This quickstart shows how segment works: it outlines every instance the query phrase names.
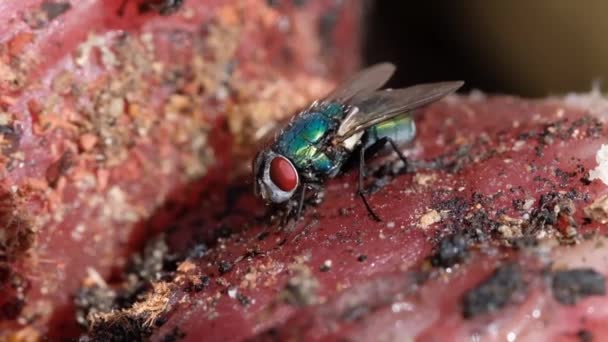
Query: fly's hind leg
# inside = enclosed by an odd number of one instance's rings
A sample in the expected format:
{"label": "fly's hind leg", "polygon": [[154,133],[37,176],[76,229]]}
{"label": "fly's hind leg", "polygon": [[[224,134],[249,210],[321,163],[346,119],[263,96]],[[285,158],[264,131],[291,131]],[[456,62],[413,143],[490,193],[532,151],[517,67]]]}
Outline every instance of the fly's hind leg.
{"label": "fly's hind leg", "polygon": [[364,143],[360,148],[359,165],[359,170],[357,190],[358,195],[360,196],[368,212],[372,218],[376,221],[380,222],[381,220],[379,216],[374,212],[367,199],[365,195],[364,188],[365,164],[365,152],[366,148]]}
{"label": "fly's hind leg", "polygon": [[403,153],[398,147],[394,140],[392,138],[386,137],[385,138],[386,140],[400,159],[404,164],[404,170],[408,170],[408,168],[410,164],[408,160]]}

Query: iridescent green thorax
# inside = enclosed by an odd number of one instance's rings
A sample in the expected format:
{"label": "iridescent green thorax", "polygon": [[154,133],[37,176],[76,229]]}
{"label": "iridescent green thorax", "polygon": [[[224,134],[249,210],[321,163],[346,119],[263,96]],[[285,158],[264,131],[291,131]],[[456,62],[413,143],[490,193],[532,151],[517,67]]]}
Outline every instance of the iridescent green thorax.
{"label": "iridescent green thorax", "polygon": [[[303,179],[312,182],[335,176],[352,152],[342,146],[335,146],[332,140],[346,114],[346,107],[338,103],[321,103],[297,115],[282,132],[272,148],[275,152],[282,155],[290,160],[296,168]],[[364,136],[366,146],[370,146],[384,138],[390,138],[399,145],[410,142],[415,137],[415,124],[410,114],[406,113],[390,120],[378,124],[367,129]]]}
{"label": "iridescent green thorax", "polygon": [[290,159],[303,177],[312,181],[336,175],[347,156],[346,152],[342,149],[334,147],[331,142],[332,135],[337,129],[345,115],[344,106],[338,103],[322,103],[298,115],[283,131],[280,137],[276,142],[274,148],[276,152]]}

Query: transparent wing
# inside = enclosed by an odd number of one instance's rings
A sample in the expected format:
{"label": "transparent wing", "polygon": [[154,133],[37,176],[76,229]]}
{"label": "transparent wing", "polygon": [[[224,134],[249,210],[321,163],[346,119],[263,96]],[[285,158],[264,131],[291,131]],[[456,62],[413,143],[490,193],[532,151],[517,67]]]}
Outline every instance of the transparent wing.
{"label": "transparent wing", "polygon": [[442,82],[416,85],[411,87],[398,89],[391,89],[376,91],[368,96],[358,96],[348,103],[358,108],[358,111],[346,117],[340,126],[337,133],[337,140],[342,141],[353,135],[371,126],[390,119],[436,101],[446,96],[460,88],[465,83],[461,81],[455,81],[451,82]]}
{"label": "transparent wing", "polygon": [[368,67],[358,72],[345,81],[326,97],[325,101],[330,101],[345,102],[352,98],[370,94],[384,85],[393,74],[395,70],[395,66],[391,63],[385,62]]}

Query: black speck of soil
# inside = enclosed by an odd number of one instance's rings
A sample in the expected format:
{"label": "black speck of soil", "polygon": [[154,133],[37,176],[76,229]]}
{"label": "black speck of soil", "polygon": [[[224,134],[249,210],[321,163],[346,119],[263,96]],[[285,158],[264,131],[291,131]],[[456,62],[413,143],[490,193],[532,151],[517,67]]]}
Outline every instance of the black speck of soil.
{"label": "black speck of soil", "polygon": [[320,271],[323,272],[329,272],[331,270],[331,266],[328,264],[324,264],[326,263],[322,264],[319,268]]}
{"label": "black speck of soil", "polygon": [[239,292],[238,294],[237,292],[236,298],[239,302],[241,305],[245,307],[250,305],[252,302],[252,300],[248,297],[244,295]]}
{"label": "black speck of soil", "polygon": [[529,226],[526,233],[533,234],[539,231],[549,225],[554,225],[557,221],[559,215],[567,215],[569,211],[565,210],[562,212],[556,212],[554,208],[557,205],[563,206],[564,208],[568,207],[566,200],[569,200],[568,196],[563,196],[556,192],[552,191],[541,195],[538,208],[533,210],[530,216]]}
{"label": "black speck of soil", "polygon": [[190,284],[186,289],[186,291],[190,292],[194,291],[195,292],[200,292],[204,290],[204,289],[208,287],[211,281],[211,278],[207,276],[201,276],[199,280],[201,281],[194,284]]}
{"label": "black speck of soil", "polygon": [[48,183],[52,188],[56,187],[57,183],[61,176],[67,173],[74,163],[74,157],[73,153],[69,152],[65,152],[58,160],[49,165],[46,171],[45,176]]}
{"label": "black speck of soil", "polygon": [[576,176],[578,174],[574,171],[575,172],[567,172],[558,168],[555,169],[555,174],[556,176],[559,180],[562,187],[566,185],[568,183],[569,179]]}
{"label": "black speck of soil", "polygon": [[273,8],[278,6],[280,2],[279,0],[266,0],[267,6],[272,7],[273,7]]}
{"label": "black speck of soil", "polygon": [[144,13],[150,11],[155,11],[161,15],[165,16],[170,15],[178,11],[183,4],[184,0],[147,0],[140,4],[139,9],[139,13]]}
{"label": "black speck of soil", "polygon": [[523,199],[514,199],[513,201],[512,199],[512,204],[513,208],[519,212],[525,211],[524,210],[525,200]]}
{"label": "black speck of soil", "polygon": [[12,273],[12,272],[11,268],[7,265],[0,263],[0,287],[1,287],[9,281],[11,277]]}
{"label": "black speck of soil", "polygon": [[363,305],[359,304],[361,305],[356,305],[348,308],[343,312],[340,318],[345,321],[349,322],[353,322],[358,321],[362,319],[367,315],[368,315],[371,309],[373,309],[369,306],[367,305]]}
{"label": "black speck of soil", "polygon": [[204,243],[198,243],[190,249],[187,256],[189,258],[198,259],[202,257],[207,253],[209,249],[207,245]]}
{"label": "black speck of soil", "polygon": [[467,250],[468,246],[468,242],[466,237],[460,234],[455,234],[446,237],[440,241],[437,252],[431,259],[431,263],[435,266],[447,268],[459,263],[463,261],[468,254]]}
{"label": "black speck of soil", "polygon": [[367,255],[362,254],[358,256],[357,259],[358,262],[362,262],[366,261],[368,257],[367,256]]}
{"label": "black speck of soil", "polygon": [[11,125],[0,125],[0,135],[3,139],[3,143],[0,144],[0,148],[2,152],[5,156],[9,156],[13,153],[16,152],[20,144],[21,137],[21,133],[17,129]]}
{"label": "black speck of soil", "polygon": [[552,289],[553,297],[559,302],[565,305],[574,305],[580,300],[588,296],[601,295],[606,295],[605,281],[605,277],[601,274],[590,268],[580,268],[554,272],[552,276]]}
{"label": "black speck of soil", "polygon": [[585,175],[579,179],[582,184],[586,186],[591,184],[592,182],[589,178],[589,173],[585,173]]}
{"label": "black speck of soil", "polygon": [[221,239],[225,239],[231,236],[233,232],[231,228],[226,226],[222,226],[214,230],[214,240]]}
{"label": "black speck of soil", "polygon": [[464,318],[469,319],[479,315],[494,312],[501,309],[509,303],[514,294],[524,288],[524,284],[521,270],[518,264],[513,263],[509,263],[501,266],[487,279],[475,288],[466,293],[462,299],[462,313]]}
{"label": "black speck of soil", "polygon": [[71,9],[71,4],[67,1],[56,1],[46,0],[42,2],[39,8],[33,9],[25,13],[23,16],[24,21],[33,29],[41,29],[47,26],[52,21]]}
{"label": "black speck of soil", "polygon": [[71,4],[68,2],[60,2],[48,1],[44,1],[41,5],[41,9],[46,15],[47,19],[49,22],[53,20],[66,12],[71,8]]}
{"label": "black speck of soil", "polygon": [[211,278],[208,276],[201,276],[200,281],[201,279],[201,284],[205,287],[209,286],[210,282],[211,282]]}
{"label": "black speck of soil", "polygon": [[21,299],[17,298],[12,298],[5,301],[0,305],[0,318],[7,320],[12,320],[17,319],[25,305],[25,301]]}
{"label": "black speck of soil", "polygon": [[261,233],[257,236],[258,241],[262,241],[267,238],[270,234],[269,232],[265,231]]}
{"label": "black speck of soil", "polygon": [[164,336],[162,337],[161,341],[164,342],[176,342],[186,337],[186,333],[184,332],[176,326],[168,333]]}
{"label": "black speck of soil", "polygon": [[591,331],[583,329],[580,329],[576,334],[577,338],[582,342],[592,342],[593,340],[593,335]]}
{"label": "black speck of soil", "polygon": [[227,273],[231,271],[233,266],[230,262],[226,261],[220,261],[218,267],[218,272],[222,275]]}
{"label": "black speck of soil", "polygon": [[317,281],[312,275],[308,269],[297,271],[287,282],[284,287],[279,296],[283,299],[283,301],[293,306],[302,307],[314,304],[317,300],[317,294],[316,294],[318,285]]}

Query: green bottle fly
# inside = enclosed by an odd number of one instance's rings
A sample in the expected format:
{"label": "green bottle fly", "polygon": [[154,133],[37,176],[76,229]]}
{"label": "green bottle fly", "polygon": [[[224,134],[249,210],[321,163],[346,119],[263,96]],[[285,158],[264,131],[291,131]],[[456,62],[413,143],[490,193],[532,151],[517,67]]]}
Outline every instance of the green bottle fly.
{"label": "green bottle fly", "polygon": [[389,63],[382,63],[360,71],[322,100],[316,101],[305,110],[297,114],[268,141],[264,148],[256,155],[253,165],[255,192],[268,202],[281,203],[289,201],[299,189],[300,195],[296,217],[299,217],[306,190],[320,190],[326,179],[334,177],[341,172],[345,163],[354,153],[360,154],[358,192],[371,216],[377,220],[380,220],[368,203],[363,190],[364,160],[365,150],[373,146],[381,146],[388,143],[406,163],[405,158],[398,148],[414,139],[416,133],[415,124],[410,112],[416,109],[436,101],[455,91],[464,84],[460,81],[423,84],[401,89],[391,89],[379,90],[394,73],[395,67]]}

